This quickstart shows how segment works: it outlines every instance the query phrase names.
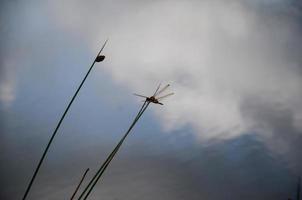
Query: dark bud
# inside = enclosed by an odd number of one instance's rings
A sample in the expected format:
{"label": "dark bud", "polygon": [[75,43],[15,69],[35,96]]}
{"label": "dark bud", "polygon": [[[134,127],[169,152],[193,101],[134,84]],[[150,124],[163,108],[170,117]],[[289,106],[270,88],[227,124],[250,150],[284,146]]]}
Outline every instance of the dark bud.
{"label": "dark bud", "polygon": [[105,58],[105,56],[104,55],[101,55],[97,56],[98,57],[94,60],[97,62],[102,62]]}

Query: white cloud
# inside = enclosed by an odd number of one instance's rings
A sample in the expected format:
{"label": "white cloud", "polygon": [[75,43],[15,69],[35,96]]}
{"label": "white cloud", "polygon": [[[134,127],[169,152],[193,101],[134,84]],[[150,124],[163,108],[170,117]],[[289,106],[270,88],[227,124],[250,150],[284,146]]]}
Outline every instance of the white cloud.
{"label": "white cloud", "polygon": [[[99,9],[99,14],[93,14],[86,23],[73,23],[65,13],[61,13],[60,21],[65,25],[72,24],[72,29],[84,29],[92,39],[94,50],[99,45],[96,41],[109,35],[110,41],[105,52],[110,56],[107,61],[110,65],[106,68],[110,73],[115,81],[128,86],[133,91],[137,91],[142,93],[151,92],[159,81],[172,83],[171,89],[177,94],[168,100],[164,107],[154,108],[163,125],[166,130],[178,129],[186,125],[192,126],[200,139],[215,139],[219,138],[228,139],[252,131],[255,125],[251,119],[242,115],[241,104],[250,97],[263,99],[272,104],[277,104],[292,111],[296,127],[301,130],[300,122],[302,110],[300,100],[302,96],[301,88],[302,84],[301,74],[296,73],[296,63],[289,57],[288,44],[294,43],[296,33],[295,22],[287,23],[287,18],[283,20],[263,13],[249,6],[241,1],[158,1],[160,2],[132,5],[127,5],[127,11],[122,11],[123,5],[106,3],[96,4],[94,10],[90,10],[91,13]],[[104,11],[110,7],[122,12]],[[99,26],[91,19],[98,16]],[[82,11],[80,4],[76,8]]]}

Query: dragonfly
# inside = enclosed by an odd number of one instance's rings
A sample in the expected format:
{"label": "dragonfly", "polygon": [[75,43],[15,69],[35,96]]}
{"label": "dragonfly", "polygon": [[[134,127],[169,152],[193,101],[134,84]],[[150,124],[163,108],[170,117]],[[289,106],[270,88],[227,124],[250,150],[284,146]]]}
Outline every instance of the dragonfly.
{"label": "dragonfly", "polygon": [[154,94],[151,96],[150,97],[134,93],[134,95],[140,97],[145,98],[145,101],[151,102],[155,104],[158,104],[162,105],[164,104],[159,101],[165,98],[174,94],[173,92],[162,96],[158,97],[158,95],[165,91],[170,85],[171,84],[168,84],[162,88],[160,90],[161,85],[160,83],[156,90]]}

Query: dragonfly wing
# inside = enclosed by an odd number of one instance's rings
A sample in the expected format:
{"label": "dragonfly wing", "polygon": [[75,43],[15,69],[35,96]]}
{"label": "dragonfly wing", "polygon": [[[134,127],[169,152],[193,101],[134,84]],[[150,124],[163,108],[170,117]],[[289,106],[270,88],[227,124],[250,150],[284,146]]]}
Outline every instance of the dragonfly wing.
{"label": "dragonfly wing", "polygon": [[157,92],[155,95],[156,97],[158,95],[167,89],[170,85],[171,84],[167,84],[167,85]]}
{"label": "dragonfly wing", "polygon": [[174,94],[175,93],[170,93],[161,97],[157,98],[157,100],[161,100],[165,98]]}
{"label": "dragonfly wing", "polygon": [[155,96],[156,95],[161,85],[161,83],[160,83],[157,88],[154,94],[152,95]]}
{"label": "dragonfly wing", "polygon": [[147,96],[141,95],[134,93],[133,95],[145,98],[149,98]]}

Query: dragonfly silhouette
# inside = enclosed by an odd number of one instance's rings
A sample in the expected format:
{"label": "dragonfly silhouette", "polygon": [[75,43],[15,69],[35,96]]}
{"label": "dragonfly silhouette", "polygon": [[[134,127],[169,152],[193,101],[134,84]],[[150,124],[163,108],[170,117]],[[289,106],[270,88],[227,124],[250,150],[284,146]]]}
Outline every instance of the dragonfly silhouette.
{"label": "dragonfly silhouette", "polygon": [[153,95],[149,97],[142,95],[134,93],[135,96],[138,96],[146,99],[145,101],[151,102],[157,104],[163,105],[164,104],[158,101],[161,100],[165,98],[174,94],[175,93],[170,93],[160,97],[156,97],[160,94],[167,89],[170,85],[171,84],[168,84],[164,87],[161,89],[160,88],[161,84],[160,83],[156,90],[154,94]]}

